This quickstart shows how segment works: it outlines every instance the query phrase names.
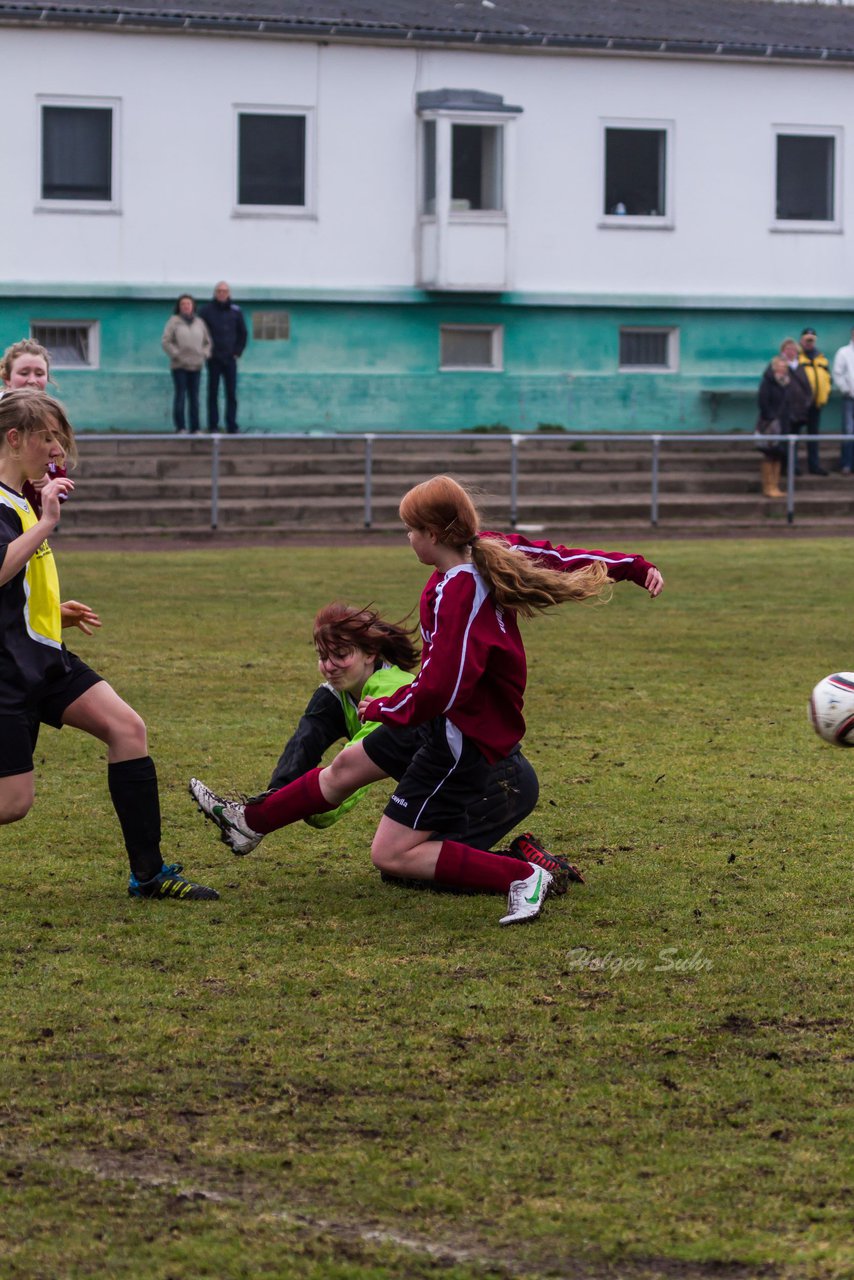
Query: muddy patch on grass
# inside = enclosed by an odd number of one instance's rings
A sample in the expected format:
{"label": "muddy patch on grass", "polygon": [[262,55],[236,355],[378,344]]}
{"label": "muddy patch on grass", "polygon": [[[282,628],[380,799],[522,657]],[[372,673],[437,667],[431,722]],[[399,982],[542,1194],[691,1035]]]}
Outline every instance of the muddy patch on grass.
{"label": "muddy patch on grass", "polygon": [[580,1260],[546,1251],[534,1262],[527,1246],[523,1255],[490,1247],[489,1242],[473,1233],[454,1228],[453,1241],[428,1237],[373,1220],[363,1222],[325,1214],[320,1205],[297,1202],[289,1189],[287,1210],[277,1202],[274,1186],[239,1176],[208,1170],[197,1170],[177,1154],[170,1162],[139,1153],[53,1151],[0,1151],[0,1178],[25,1183],[29,1171],[43,1178],[52,1169],[74,1172],[108,1183],[113,1182],[163,1192],[165,1205],[175,1214],[186,1206],[208,1203],[224,1209],[235,1208],[244,1227],[251,1216],[282,1221],[308,1241],[313,1240],[342,1257],[370,1262],[366,1251],[373,1247],[395,1250],[430,1265],[431,1274],[462,1267],[501,1280],[767,1280],[782,1275],[780,1269],[769,1264],[749,1265],[727,1260],[698,1264],[663,1258]]}

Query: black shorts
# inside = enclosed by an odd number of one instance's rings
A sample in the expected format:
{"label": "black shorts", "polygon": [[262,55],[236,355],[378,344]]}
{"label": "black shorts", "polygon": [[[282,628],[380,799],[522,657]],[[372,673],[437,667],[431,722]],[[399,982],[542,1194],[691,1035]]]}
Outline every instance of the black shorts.
{"label": "black shorts", "polygon": [[444,833],[448,838],[457,839],[476,849],[487,850],[493,849],[515,828],[525,821],[537,804],[539,793],[539,782],[533,767],[518,746],[508,757],[490,766],[487,787],[481,797],[467,806],[464,825],[461,829],[455,827]]}
{"label": "black shorts", "polygon": [[62,727],[62,716],[68,707],[102,678],[73,653],[67,652],[70,669],[42,686],[20,712],[0,713],[0,777],[29,773],[33,770],[33,756],[42,722],[58,729]]}
{"label": "black shorts", "polygon": [[382,724],[360,742],[370,760],[399,782],[384,811],[387,816],[413,830],[432,832],[458,831],[467,824],[467,808],[485,793],[488,786],[490,767],[478,748],[444,717],[438,717],[414,731],[408,729],[401,732]]}

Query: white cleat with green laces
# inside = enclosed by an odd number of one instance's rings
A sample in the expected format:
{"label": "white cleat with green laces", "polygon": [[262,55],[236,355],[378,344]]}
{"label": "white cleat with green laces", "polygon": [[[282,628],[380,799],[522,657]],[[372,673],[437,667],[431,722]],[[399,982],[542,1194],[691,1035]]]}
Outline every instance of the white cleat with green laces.
{"label": "white cleat with green laces", "polygon": [[546,869],[528,864],[531,873],[527,878],[512,882],[509,890],[507,914],[498,922],[502,925],[531,922],[541,914],[545,900],[552,888],[554,877]]}
{"label": "white cleat with green laces", "polygon": [[249,827],[244,818],[244,805],[216,794],[196,778],[191,778],[189,785],[189,790],[200,812],[220,829],[220,838],[236,855],[243,856],[253,851],[261,841],[263,836]]}

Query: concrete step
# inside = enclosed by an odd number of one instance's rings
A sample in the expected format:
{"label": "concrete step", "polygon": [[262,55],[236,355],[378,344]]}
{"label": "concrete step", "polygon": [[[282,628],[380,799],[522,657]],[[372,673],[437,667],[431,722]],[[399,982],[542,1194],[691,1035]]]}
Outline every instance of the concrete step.
{"label": "concrete step", "polygon": [[[241,437],[219,437],[219,532],[243,537],[259,530],[343,537],[364,530],[365,443],[357,437]],[[63,511],[62,532],[68,536],[119,537],[191,533],[203,536],[210,530],[212,445],[209,437],[86,438],[81,439],[76,493]],[[558,436],[525,440],[518,450],[518,522],[548,529],[648,529],[651,498],[651,447],[648,441],[579,440]],[[785,503],[765,500],[759,493],[759,458],[750,437],[715,445],[668,438],[661,452],[659,474],[659,528],[767,531],[785,522]],[[505,436],[457,436],[449,438],[374,439],[372,465],[372,528],[399,532],[398,501],[409,486],[441,470],[475,484],[487,525],[510,527],[510,446]],[[834,533],[854,518],[854,482],[837,475],[825,478],[805,477],[797,481],[797,521],[829,522]]]}
{"label": "concrete step", "polygon": [[[218,452],[221,468],[232,467],[236,472],[284,466],[307,469],[362,468],[366,453],[365,441],[357,437],[322,438],[270,436],[218,437]],[[602,437],[589,441],[576,441],[570,436],[529,436],[521,438],[517,453],[519,468],[550,468],[556,464],[572,469],[594,467],[650,467],[653,447],[648,439],[612,441]],[[114,464],[146,469],[183,464],[189,459],[203,471],[208,469],[213,452],[210,439],[162,435],[143,438],[89,437],[84,434],[77,437],[82,466],[98,459],[99,468]],[[511,455],[510,437],[426,437],[422,435],[403,439],[373,438],[371,451],[375,467],[400,467],[402,462],[426,463],[435,471],[439,463],[465,461],[472,467],[507,464]],[[717,443],[681,440],[677,434],[661,437],[660,465],[697,465],[725,466],[758,461],[753,435],[746,433]],[[822,448],[828,457],[838,457],[838,442],[827,441]]]}
{"label": "concrete step", "polygon": [[[241,434],[232,436],[222,433],[215,440],[222,453],[239,451],[260,453],[279,448],[312,455],[322,449],[343,453],[364,453],[365,434]],[[160,432],[130,435],[122,433],[99,434],[82,431],[76,433],[78,447],[104,454],[130,453],[161,453],[167,450],[208,453],[215,439],[204,432],[194,436]],[[374,450],[387,449],[392,452],[412,447],[430,450],[439,447],[480,454],[507,451],[514,436],[509,433],[412,433],[404,435],[374,434],[370,437]],[[629,448],[650,450],[649,436],[617,433],[583,436],[568,433],[521,433],[514,437],[522,448],[548,448],[583,452],[595,450],[620,454]],[[698,441],[690,433],[666,432],[659,436],[666,448],[687,448],[716,455],[736,440],[752,441],[752,433],[728,433],[717,440]]]}
{"label": "concrete step", "polygon": [[[219,455],[220,475],[364,475],[365,448],[342,450],[336,442],[320,441],[308,452],[302,440],[266,442],[263,449],[255,448],[256,439],[221,444]],[[181,438],[158,449],[143,441],[137,450],[131,440],[102,452],[98,442],[82,442],[77,476],[131,477],[210,476],[212,461],[210,446]],[[372,468],[374,475],[432,475],[438,470],[477,476],[510,471],[510,451],[506,441],[493,447],[461,446],[454,441],[437,440],[432,447],[419,442],[377,442],[373,448]],[[517,459],[519,474],[542,475],[557,471],[569,473],[605,472],[650,473],[651,449],[628,444],[618,453],[612,447],[556,447],[549,443],[522,446]],[[710,447],[673,444],[662,450],[660,465],[661,472],[703,469],[721,471],[758,469],[756,451],[746,446],[730,447],[724,451]]]}
{"label": "concrete step", "polygon": [[[160,496],[175,501],[210,502],[211,477],[156,478],[129,476],[109,478],[76,476],[77,486],[73,500],[75,509],[104,502],[144,503]],[[238,497],[250,500],[283,500],[294,496],[364,501],[364,476],[312,476],[253,475],[219,477],[220,500]],[[521,500],[563,495],[650,494],[650,479],[640,480],[634,473],[547,473],[541,476],[521,475],[516,489]],[[759,476],[753,469],[743,472],[709,473],[703,472],[663,473],[658,480],[660,494],[685,493],[733,494],[759,492]],[[412,483],[412,473],[374,476],[371,489],[374,500],[398,499]],[[477,482],[480,493],[510,498],[511,478],[503,473],[474,477],[461,471],[461,479]],[[804,482],[805,493],[816,482]]]}
{"label": "concrete step", "polygon": [[[243,494],[233,497],[221,496],[218,509],[219,528],[289,526],[320,531],[356,529],[364,527],[364,504],[358,496],[294,494],[286,498],[249,499]],[[145,502],[114,500],[84,504],[68,503],[63,512],[62,525],[70,530],[135,528],[138,532],[160,528],[202,527],[210,523],[210,503],[186,497],[176,500],[153,496]],[[649,493],[576,494],[566,493],[519,496],[518,521],[552,526],[566,522],[576,527],[580,522],[647,522],[650,514]],[[759,493],[661,493],[659,501],[660,521],[679,521],[687,526],[704,519],[723,523],[739,520],[760,525],[785,518],[785,501],[764,499]],[[796,503],[799,519],[820,518],[835,522],[854,517],[854,485],[848,494],[833,495],[801,493]],[[508,528],[510,517],[509,496],[491,495],[481,503],[485,521]],[[372,506],[372,524],[396,526],[399,490],[392,496],[375,496]]]}
{"label": "concrete step", "polygon": [[[168,479],[178,477],[205,479],[211,476],[211,459],[193,456],[159,457],[149,455],[142,457],[82,457],[74,473],[75,477]],[[330,478],[363,477],[365,473],[364,458],[304,457],[271,456],[263,461],[256,458],[219,458],[219,476],[325,476]],[[468,458],[461,456],[407,454],[403,457],[373,457],[372,473],[375,477],[398,476],[403,470],[408,477],[433,475],[439,470],[480,480],[495,474],[510,475],[510,458]],[[517,473],[535,477],[558,473],[568,475],[599,475],[620,474],[638,477],[649,476],[651,467],[649,455],[631,455],[618,459],[604,455],[519,456]],[[699,472],[703,474],[757,473],[758,469],[756,455],[709,460],[674,453],[661,460],[660,475]]]}
{"label": "concrete step", "polygon": [[[781,539],[811,537],[854,537],[854,518],[798,518],[789,526],[783,511],[778,517],[758,521],[754,516],[732,517],[723,522],[714,518],[686,521],[663,514],[656,526],[652,526],[648,518],[609,520],[585,519],[581,522],[567,518],[552,524],[519,523],[518,531],[535,538],[544,537],[556,543],[626,550],[640,550],[651,537],[667,539],[754,537]],[[345,529],[301,527],[287,521],[281,523],[229,525],[212,530],[208,523],[152,526],[143,531],[133,527],[114,528],[89,526],[76,530],[63,524],[51,539],[68,547],[90,547],[94,549],[181,547],[241,545],[334,545],[340,542],[355,546],[400,545],[401,531],[399,521],[373,524],[370,529],[354,525]]]}

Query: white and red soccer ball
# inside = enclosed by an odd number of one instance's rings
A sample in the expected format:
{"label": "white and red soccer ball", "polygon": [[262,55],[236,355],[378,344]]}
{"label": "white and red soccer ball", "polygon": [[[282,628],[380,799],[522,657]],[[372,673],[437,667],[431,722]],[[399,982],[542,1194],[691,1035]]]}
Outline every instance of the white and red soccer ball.
{"label": "white and red soccer ball", "polygon": [[854,672],[840,672],[826,677],[816,685],[811,695],[808,708],[809,719],[817,734],[827,742],[841,747],[854,747]]}

